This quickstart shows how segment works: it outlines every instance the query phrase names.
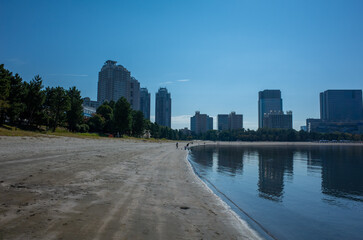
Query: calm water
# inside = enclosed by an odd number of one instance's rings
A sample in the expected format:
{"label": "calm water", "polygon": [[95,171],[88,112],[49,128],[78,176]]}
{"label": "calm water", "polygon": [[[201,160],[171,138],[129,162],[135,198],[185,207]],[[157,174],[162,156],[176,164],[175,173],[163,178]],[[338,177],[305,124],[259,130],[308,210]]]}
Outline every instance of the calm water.
{"label": "calm water", "polygon": [[[242,217],[264,236],[268,237],[261,228],[242,212],[239,208],[243,210],[274,236],[279,239],[363,239],[363,147],[339,146],[287,147],[261,147],[201,146],[192,148],[189,159],[198,175]],[[215,190],[211,184],[215,186],[222,194]],[[238,207],[234,206],[228,199],[234,202]]]}

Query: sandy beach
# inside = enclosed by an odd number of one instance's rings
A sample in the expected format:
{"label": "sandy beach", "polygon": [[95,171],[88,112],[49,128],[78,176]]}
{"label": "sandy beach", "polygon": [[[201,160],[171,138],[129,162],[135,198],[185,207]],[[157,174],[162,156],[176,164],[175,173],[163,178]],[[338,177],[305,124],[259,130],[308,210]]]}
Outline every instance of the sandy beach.
{"label": "sandy beach", "polygon": [[0,137],[0,239],[259,239],[258,235],[234,214],[194,173],[186,159],[187,151],[175,148],[175,142],[165,142],[161,143],[114,139],[85,139],[58,137]]}

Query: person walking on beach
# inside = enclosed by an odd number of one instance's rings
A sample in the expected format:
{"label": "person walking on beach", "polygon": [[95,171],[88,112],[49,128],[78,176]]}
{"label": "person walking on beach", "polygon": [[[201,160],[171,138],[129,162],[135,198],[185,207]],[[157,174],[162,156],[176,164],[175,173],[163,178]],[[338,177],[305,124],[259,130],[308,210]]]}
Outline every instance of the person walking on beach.
{"label": "person walking on beach", "polygon": [[176,144],[176,149],[178,149],[178,141]]}

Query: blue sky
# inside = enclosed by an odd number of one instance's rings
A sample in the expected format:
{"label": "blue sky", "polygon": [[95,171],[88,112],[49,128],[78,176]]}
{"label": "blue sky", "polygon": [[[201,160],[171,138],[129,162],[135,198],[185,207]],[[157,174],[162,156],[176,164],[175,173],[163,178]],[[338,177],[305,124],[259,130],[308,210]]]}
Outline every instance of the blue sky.
{"label": "blue sky", "polygon": [[294,129],[299,129],[308,117],[319,118],[319,92],[329,89],[363,89],[363,1],[319,1],[315,0],[257,1],[248,0],[228,1],[187,1],[8,1],[0,0],[0,62],[13,72],[18,73],[28,82],[36,73],[42,77],[46,86],[77,87],[86,96],[96,100],[98,73],[104,62],[109,59],[117,61],[129,70],[140,82],[142,87],[147,87],[152,95],[151,116],[155,113],[155,93],[159,87],[167,87],[172,97],[172,128],[189,127],[189,118],[197,110],[212,116],[233,111],[244,114],[244,128],[257,129],[257,109],[258,91],[266,89],[281,89],[284,110],[293,110]]}

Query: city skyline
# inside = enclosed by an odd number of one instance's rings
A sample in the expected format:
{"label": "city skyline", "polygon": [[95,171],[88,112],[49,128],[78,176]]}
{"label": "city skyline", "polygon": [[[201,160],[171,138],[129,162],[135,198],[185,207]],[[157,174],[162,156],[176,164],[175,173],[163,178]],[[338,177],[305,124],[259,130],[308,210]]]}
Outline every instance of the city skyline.
{"label": "city skyline", "polygon": [[[177,129],[189,127],[190,117],[198,110],[214,117],[214,126],[217,126],[216,118],[218,114],[233,111],[244,114],[244,128],[258,129],[258,92],[264,89],[280,89],[283,94],[284,109],[293,111],[293,127],[298,130],[304,125],[307,118],[320,118],[319,93],[331,89],[363,89],[363,63],[363,25],[363,2],[357,1],[345,2],[341,1],[267,2],[232,1],[225,3],[214,1],[184,1],[180,3],[171,3],[164,1],[142,4],[137,1],[107,4],[92,2],[86,4],[70,2],[36,2],[18,1],[1,3],[0,14],[0,30],[4,33],[0,37],[0,60],[10,71],[20,74],[25,81],[30,81],[37,73],[43,78],[45,86],[60,86],[67,88],[74,85],[82,91],[82,97],[89,97],[93,100],[97,100],[97,84],[99,67],[108,59],[114,59],[127,68],[137,80],[154,95],[160,87],[166,87],[173,96],[172,128]],[[151,120],[155,119],[155,100],[151,97]]]}

